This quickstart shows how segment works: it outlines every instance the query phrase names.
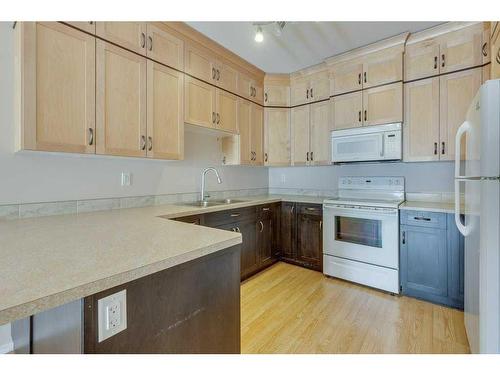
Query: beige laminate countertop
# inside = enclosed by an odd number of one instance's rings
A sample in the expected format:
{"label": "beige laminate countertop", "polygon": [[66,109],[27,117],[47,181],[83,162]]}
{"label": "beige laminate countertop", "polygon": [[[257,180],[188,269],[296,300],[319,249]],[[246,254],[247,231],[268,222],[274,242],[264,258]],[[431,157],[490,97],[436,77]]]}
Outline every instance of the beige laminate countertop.
{"label": "beige laminate countertop", "polygon": [[435,202],[413,201],[406,201],[398,207],[402,210],[417,210],[434,212],[449,213],[454,213],[454,203],[446,202]]}
{"label": "beige laminate countertop", "polygon": [[179,204],[86,213],[0,221],[0,325],[15,320],[31,315],[110,288],[241,243],[241,234],[233,232],[187,224],[165,219],[282,201],[283,200],[307,203],[322,203],[324,197],[288,196],[273,196],[237,198],[245,202],[202,208]]}

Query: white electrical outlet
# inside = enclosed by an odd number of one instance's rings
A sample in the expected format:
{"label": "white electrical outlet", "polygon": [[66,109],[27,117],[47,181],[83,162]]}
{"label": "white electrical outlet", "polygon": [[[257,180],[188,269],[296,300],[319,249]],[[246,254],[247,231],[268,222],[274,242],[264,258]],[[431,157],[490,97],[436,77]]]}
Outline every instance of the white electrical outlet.
{"label": "white electrical outlet", "polygon": [[98,341],[101,342],[110,337],[126,329],[127,327],[126,304],[126,289],[98,300]]}
{"label": "white electrical outlet", "polygon": [[132,182],[131,177],[131,173],[129,172],[122,172],[121,177],[121,186],[130,186]]}

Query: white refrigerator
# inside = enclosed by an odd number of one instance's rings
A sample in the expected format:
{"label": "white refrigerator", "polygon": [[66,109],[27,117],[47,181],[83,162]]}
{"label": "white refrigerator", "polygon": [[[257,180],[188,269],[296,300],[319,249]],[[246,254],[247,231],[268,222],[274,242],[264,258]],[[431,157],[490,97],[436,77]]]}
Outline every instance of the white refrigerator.
{"label": "white refrigerator", "polygon": [[[472,353],[500,353],[500,180],[500,80],[490,80],[482,85],[468,110],[466,120],[458,129],[455,142],[455,220],[458,228],[465,238],[465,262],[464,311],[465,325],[470,346]],[[465,219],[461,220],[461,212],[465,213]]]}

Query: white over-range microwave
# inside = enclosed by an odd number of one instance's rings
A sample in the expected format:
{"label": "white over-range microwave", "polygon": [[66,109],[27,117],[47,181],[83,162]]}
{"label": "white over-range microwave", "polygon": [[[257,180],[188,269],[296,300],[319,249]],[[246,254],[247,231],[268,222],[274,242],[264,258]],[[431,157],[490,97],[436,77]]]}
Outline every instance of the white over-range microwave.
{"label": "white over-range microwave", "polygon": [[402,159],[402,123],[392,123],[383,125],[364,127],[352,129],[337,130],[331,132],[332,162],[339,163],[373,161],[396,161]]}

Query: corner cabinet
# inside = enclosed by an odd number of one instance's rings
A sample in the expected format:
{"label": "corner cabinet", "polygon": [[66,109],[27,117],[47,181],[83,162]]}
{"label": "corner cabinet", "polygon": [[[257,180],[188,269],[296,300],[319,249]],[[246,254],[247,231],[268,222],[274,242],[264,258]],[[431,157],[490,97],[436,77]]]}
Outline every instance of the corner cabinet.
{"label": "corner cabinet", "polygon": [[402,210],[400,217],[401,222],[400,231],[400,278],[402,294],[453,307],[463,309],[464,271],[464,242],[454,223],[454,216],[451,214],[420,211]]}
{"label": "corner cabinet", "polygon": [[290,130],[290,108],[264,108],[264,165],[269,166],[289,166],[291,163],[291,148],[290,139],[291,135]]}

